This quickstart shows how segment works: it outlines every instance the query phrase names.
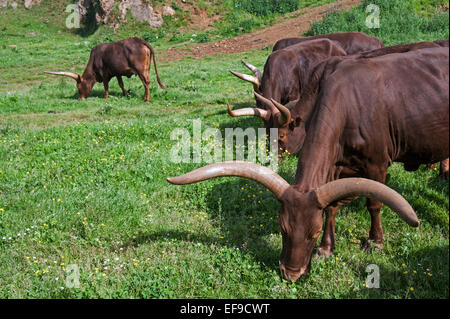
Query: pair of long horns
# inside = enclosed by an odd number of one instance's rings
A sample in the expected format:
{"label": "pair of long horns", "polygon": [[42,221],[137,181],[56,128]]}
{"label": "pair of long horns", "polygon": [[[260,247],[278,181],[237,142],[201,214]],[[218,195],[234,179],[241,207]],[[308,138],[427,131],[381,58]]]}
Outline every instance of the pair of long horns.
{"label": "pair of long horns", "polygon": [[[328,183],[313,191],[319,205],[322,209],[339,200],[354,196],[362,196],[372,198],[382,202],[388,206],[394,211],[406,222],[411,226],[417,227],[420,223],[413,209],[407,201],[399,194],[385,185],[374,181],[362,178],[344,178]],[[179,185],[184,185],[198,182],[218,177],[233,176],[248,178],[261,184],[271,191],[276,196],[278,200],[282,200],[283,194],[292,186],[280,176],[268,168],[253,163],[238,161],[231,161],[219,163],[211,164],[188,173],[177,177],[166,178],[169,183]]]}
{"label": "pair of long horns", "polygon": [[250,108],[245,108],[232,111],[229,105],[227,105],[229,115],[233,117],[250,116],[256,116],[261,118],[265,121],[268,121],[271,115],[275,115],[279,114],[282,115],[278,117],[278,122],[280,126],[282,126],[289,123],[292,117],[289,108],[279,103],[273,99],[270,100],[255,92],[254,93],[256,99],[266,106],[266,109],[256,108],[258,107]]}
{"label": "pair of long horns", "polygon": [[245,81],[249,82],[253,84],[255,90],[257,90],[260,88],[262,80],[262,76],[260,71],[259,69],[243,60],[240,61],[245,65],[243,66],[245,66],[252,71],[255,76],[247,75],[248,74],[243,74],[233,71],[230,70],[231,73],[237,77]]}
{"label": "pair of long horns", "polygon": [[70,72],[56,72],[44,71],[44,73],[50,74],[54,75],[63,76],[69,77],[74,79],[75,81],[80,82],[81,80],[80,76],[78,74]]}

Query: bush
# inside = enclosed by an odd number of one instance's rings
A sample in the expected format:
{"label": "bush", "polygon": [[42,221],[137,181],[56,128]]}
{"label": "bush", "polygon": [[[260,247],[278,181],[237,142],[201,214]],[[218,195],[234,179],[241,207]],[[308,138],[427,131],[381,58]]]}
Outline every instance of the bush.
{"label": "bush", "polygon": [[[418,14],[412,2],[403,0],[366,0],[359,6],[355,7],[348,11],[340,12],[333,12],[326,16],[323,21],[315,22],[311,28],[305,35],[311,35],[341,32],[350,32],[355,31],[364,32],[380,39],[387,45],[410,42],[425,41],[448,38],[449,32],[448,12],[428,18],[422,16]],[[368,4],[374,4],[380,6],[380,28],[376,29],[371,29],[367,27],[365,23],[368,15],[365,10]]]}
{"label": "bush", "polygon": [[142,38],[149,43],[155,42],[157,39],[157,35],[155,33],[151,32],[147,32],[143,34]]}
{"label": "bush", "polygon": [[234,0],[234,6],[235,10],[243,10],[252,14],[259,16],[266,16],[278,13],[283,14],[297,10],[299,7],[299,0]]}
{"label": "bush", "polygon": [[201,43],[205,43],[211,40],[210,39],[210,38],[208,33],[206,32],[202,32],[204,33],[199,33],[196,40],[197,40],[197,42]]}

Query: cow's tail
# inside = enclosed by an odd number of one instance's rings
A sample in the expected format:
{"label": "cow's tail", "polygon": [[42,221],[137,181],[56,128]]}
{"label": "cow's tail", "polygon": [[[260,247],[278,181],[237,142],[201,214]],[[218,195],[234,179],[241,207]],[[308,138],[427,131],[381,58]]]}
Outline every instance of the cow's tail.
{"label": "cow's tail", "polygon": [[[153,64],[154,64],[157,81],[161,89],[166,90],[165,86],[162,83],[159,77],[158,70],[157,71],[157,66],[156,62],[155,53],[153,49],[150,44],[145,41],[142,42],[150,49],[150,59],[153,59]],[[150,62],[151,64],[151,61]]]}

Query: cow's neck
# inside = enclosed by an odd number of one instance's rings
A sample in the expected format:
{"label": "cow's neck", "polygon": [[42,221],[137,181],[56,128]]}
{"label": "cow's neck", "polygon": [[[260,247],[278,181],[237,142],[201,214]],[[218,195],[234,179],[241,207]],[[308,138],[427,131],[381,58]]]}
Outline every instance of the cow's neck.
{"label": "cow's neck", "polygon": [[344,126],[343,122],[345,119],[337,114],[333,114],[337,108],[330,108],[323,105],[315,107],[310,119],[311,124],[308,129],[307,134],[298,162],[297,173],[294,182],[294,187],[301,192],[307,192],[336,179],[339,174],[338,168],[336,165],[340,160],[343,155],[343,148],[340,144],[341,131]]}
{"label": "cow's neck", "polygon": [[88,66],[84,71],[81,78],[84,83],[85,87],[88,91],[87,94],[89,94],[92,90],[93,87],[97,81],[96,78],[95,74],[93,70],[93,69]]}

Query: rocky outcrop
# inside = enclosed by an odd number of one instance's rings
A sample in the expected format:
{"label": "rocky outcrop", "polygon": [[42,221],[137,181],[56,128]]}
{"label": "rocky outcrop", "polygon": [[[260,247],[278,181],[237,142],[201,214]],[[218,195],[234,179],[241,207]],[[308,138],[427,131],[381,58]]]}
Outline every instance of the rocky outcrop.
{"label": "rocky outcrop", "polygon": [[33,5],[38,4],[42,1],[40,0],[0,0],[0,8],[6,8],[8,5],[12,7],[13,8],[17,8],[19,4],[19,3],[23,3],[24,7],[28,9],[32,8]]}
{"label": "rocky outcrop", "polygon": [[29,9],[36,4],[38,4],[42,1],[40,0],[24,0],[24,4],[25,8]]}
{"label": "rocky outcrop", "polygon": [[175,15],[175,11],[171,6],[167,5],[163,7],[163,16],[173,16]]}
{"label": "rocky outcrop", "polygon": [[[126,18],[128,11],[137,21],[148,22],[150,27],[155,28],[162,26],[163,22],[162,15],[156,11],[154,9],[150,4],[142,0],[78,0],[78,4],[82,17],[86,17],[90,10],[96,10],[96,19],[97,23],[112,23],[114,24],[126,22]],[[116,17],[117,16],[112,17],[111,14],[114,8],[118,8],[120,16]],[[120,21],[111,21],[115,19]]]}
{"label": "rocky outcrop", "polygon": [[144,22],[148,22],[151,27],[155,28],[159,28],[163,24],[163,20],[162,15],[156,12],[150,4],[145,3],[141,0],[125,0],[120,3],[119,7],[122,13],[122,19],[124,22],[126,15],[128,9],[134,18],[138,21]]}
{"label": "rocky outcrop", "polygon": [[[172,16],[176,13],[171,6],[167,5],[163,7],[162,12],[158,12],[147,0],[77,0],[78,7],[82,20],[94,16],[97,23],[112,24],[115,28],[122,23],[125,23],[128,12],[138,21],[147,22],[151,28],[158,28],[162,26],[163,22],[163,16]],[[42,0],[0,0],[0,8],[4,8],[8,6],[16,8],[22,3],[27,9],[31,9],[34,5],[39,4]]]}

